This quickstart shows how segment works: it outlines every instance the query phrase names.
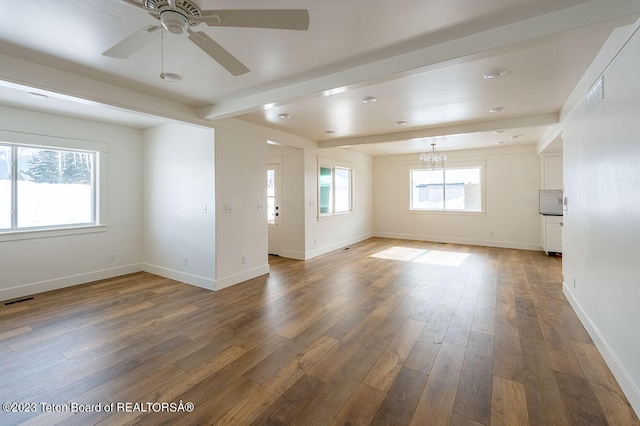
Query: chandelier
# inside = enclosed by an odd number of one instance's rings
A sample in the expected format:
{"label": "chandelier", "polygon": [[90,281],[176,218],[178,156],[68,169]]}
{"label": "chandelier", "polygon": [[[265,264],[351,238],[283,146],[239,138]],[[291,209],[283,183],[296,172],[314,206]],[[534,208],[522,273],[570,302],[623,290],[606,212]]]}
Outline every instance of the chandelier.
{"label": "chandelier", "polygon": [[430,166],[432,171],[433,171],[439,162],[440,167],[444,168],[444,161],[447,160],[447,153],[436,152],[435,143],[432,143],[431,146],[432,148],[430,152],[420,154],[420,159],[422,162],[422,167],[427,169],[427,166]]}

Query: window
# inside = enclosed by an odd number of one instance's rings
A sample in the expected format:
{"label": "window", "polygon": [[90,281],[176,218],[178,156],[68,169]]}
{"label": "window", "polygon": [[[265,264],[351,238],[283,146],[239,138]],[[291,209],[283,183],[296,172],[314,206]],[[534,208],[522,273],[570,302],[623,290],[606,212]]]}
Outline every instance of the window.
{"label": "window", "polygon": [[320,216],[326,216],[347,213],[353,211],[352,192],[352,179],[353,171],[347,168],[331,166],[319,166],[319,212]]}
{"label": "window", "polygon": [[44,229],[84,225],[95,225],[97,221],[96,206],[96,164],[98,153],[94,151],[63,149],[48,147],[38,147],[0,142],[0,231],[12,231],[34,229]]}
{"label": "window", "polygon": [[268,169],[267,172],[267,220],[268,224],[274,224],[275,222],[275,186],[275,169]]}
{"label": "window", "polygon": [[461,211],[478,212],[482,211],[482,187],[481,183],[482,167],[477,167],[437,169],[439,170],[419,169],[410,170],[410,183],[411,187],[410,204],[410,210],[441,211]]}

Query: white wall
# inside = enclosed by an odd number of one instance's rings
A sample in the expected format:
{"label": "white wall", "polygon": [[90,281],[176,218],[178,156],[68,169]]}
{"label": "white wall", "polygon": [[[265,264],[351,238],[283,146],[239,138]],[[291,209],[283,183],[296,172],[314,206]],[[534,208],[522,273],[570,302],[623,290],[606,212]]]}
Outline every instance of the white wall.
{"label": "white wall", "polygon": [[375,236],[526,249],[541,250],[541,224],[538,212],[538,195],[540,187],[540,162],[533,145],[524,145],[491,149],[456,151],[447,152],[449,165],[485,165],[485,214],[464,214],[409,211],[409,169],[422,167],[417,154],[410,155],[375,157],[373,169],[375,192],[373,198]]}
{"label": "white wall", "polygon": [[215,141],[215,154],[216,162],[215,175],[216,185],[215,189],[216,211],[216,290],[268,273],[268,243],[266,190],[267,138],[222,128],[216,128]]}
{"label": "white wall", "polygon": [[[640,80],[637,73],[640,68],[640,36],[635,35],[626,47],[604,72],[605,100],[590,113],[586,112],[580,103],[567,118],[563,126],[565,195],[568,203],[568,210],[564,218],[563,252],[563,269],[565,280],[565,293],[601,351],[637,413],[640,413],[640,315],[640,265],[638,261],[640,250],[640,120]],[[603,50],[595,63],[602,63],[602,57],[613,56],[613,52]],[[593,66],[588,75],[597,76],[604,68]]]}
{"label": "white wall", "polygon": [[[289,252],[285,255],[299,259],[308,259],[368,238],[373,236],[373,166],[371,157],[343,149],[320,149],[314,141],[276,130],[233,119],[227,119],[216,123],[217,134],[222,127],[253,135],[262,141],[270,140],[290,148],[300,149],[303,153],[303,165],[304,199],[300,211],[304,218],[304,231],[292,237],[295,242],[295,252]],[[318,220],[317,204],[318,180],[318,157],[332,159],[336,164],[351,168],[355,171],[356,212],[353,214]],[[297,252],[300,241],[304,241],[302,254]]]}
{"label": "white wall", "polygon": [[143,255],[145,270],[177,280],[210,289],[215,289],[215,199],[214,130],[179,124],[169,124],[144,131],[144,194]]}
{"label": "white wall", "polygon": [[[107,226],[102,232],[14,241],[0,241],[0,301],[44,291],[139,271],[141,267],[142,217],[142,132],[133,129],[0,106],[0,129],[74,139],[102,142],[108,145],[106,178]],[[114,263],[109,261],[110,252],[116,255]]]}
{"label": "white wall", "polygon": [[[374,208],[372,203],[373,197],[373,166],[372,157],[342,149],[306,149],[305,154],[305,195],[306,223],[305,260],[369,238],[373,236],[373,226]],[[355,211],[349,214],[318,218],[318,163],[319,159],[325,164],[353,169]]]}

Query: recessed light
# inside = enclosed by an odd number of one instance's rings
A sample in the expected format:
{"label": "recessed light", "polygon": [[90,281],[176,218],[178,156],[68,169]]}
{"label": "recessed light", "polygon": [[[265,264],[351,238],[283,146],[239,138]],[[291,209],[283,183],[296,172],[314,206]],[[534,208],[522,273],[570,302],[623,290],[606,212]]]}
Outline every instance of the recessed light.
{"label": "recessed light", "polygon": [[490,109],[489,112],[494,113],[502,112],[507,108],[503,106],[498,106]]}
{"label": "recessed light", "polygon": [[377,101],[378,99],[375,97],[371,96],[367,96],[367,97],[362,98],[362,102],[366,104],[369,103],[373,103]]}
{"label": "recessed light", "polygon": [[497,144],[496,145],[504,144],[504,141],[498,141],[493,144]]}
{"label": "recessed light", "polygon": [[505,75],[507,71],[506,69],[502,68],[496,68],[498,69],[493,69],[484,74],[483,77],[490,80],[499,78]]}
{"label": "recessed light", "polygon": [[44,94],[35,92],[27,92],[27,95],[33,98],[40,99],[44,99],[48,98],[48,96]]}
{"label": "recessed light", "polygon": [[325,134],[330,135],[334,135],[335,133],[335,131],[329,130],[325,131]]}
{"label": "recessed light", "polygon": [[523,135],[515,135],[511,136],[511,139],[517,139],[521,137]]}
{"label": "recessed light", "polygon": [[291,114],[285,113],[280,113],[282,114],[278,114],[278,117],[282,119],[287,119],[291,118]]}
{"label": "recessed light", "polygon": [[504,130],[495,130],[497,131],[493,131],[492,133],[498,135],[496,134],[500,134],[504,132]]}
{"label": "recessed light", "polygon": [[395,123],[399,126],[405,126],[409,123],[407,121],[401,120],[402,121],[398,121]]}

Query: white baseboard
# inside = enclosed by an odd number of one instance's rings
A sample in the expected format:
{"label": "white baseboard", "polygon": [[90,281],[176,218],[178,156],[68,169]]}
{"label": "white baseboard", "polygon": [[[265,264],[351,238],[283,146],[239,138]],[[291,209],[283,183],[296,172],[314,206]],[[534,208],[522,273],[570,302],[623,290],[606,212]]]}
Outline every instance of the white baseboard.
{"label": "white baseboard", "polygon": [[163,277],[189,284],[210,290],[216,290],[216,281],[213,279],[190,274],[146,263],[142,265],[144,271]]}
{"label": "white baseboard", "polygon": [[525,250],[542,251],[542,246],[538,243],[527,243],[506,241],[486,240],[475,239],[455,237],[448,237],[425,235],[408,234],[381,232],[376,232],[373,236],[383,238],[388,238],[423,241],[458,244],[483,246],[492,247],[518,249]]}
{"label": "white baseboard", "polygon": [[305,253],[303,252],[287,250],[282,250],[279,255],[279,256],[292,259],[301,260],[305,260]]}
{"label": "white baseboard", "polygon": [[355,237],[332,244],[316,249],[306,252],[303,260],[307,260],[330,252],[336,250],[343,248],[351,244],[354,244],[368,239],[374,237],[373,233],[367,234]]}
{"label": "white baseboard", "polygon": [[215,280],[215,285],[214,290],[220,290],[245,281],[255,278],[259,276],[269,274],[270,268],[268,264],[266,264],[246,271],[219,279]]}
{"label": "white baseboard", "polygon": [[95,281],[143,271],[141,264],[132,264],[123,266],[96,271],[69,276],[33,283],[23,285],[5,289],[0,289],[0,300],[9,300],[44,292],[68,287]]}
{"label": "white baseboard", "polygon": [[640,417],[640,390],[636,387],[624,368],[618,360],[615,354],[609,346],[595,325],[590,319],[580,304],[573,295],[569,286],[563,282],[563,292],[570,304],[594,342],[605,361],[630,403],[637,416]]}

